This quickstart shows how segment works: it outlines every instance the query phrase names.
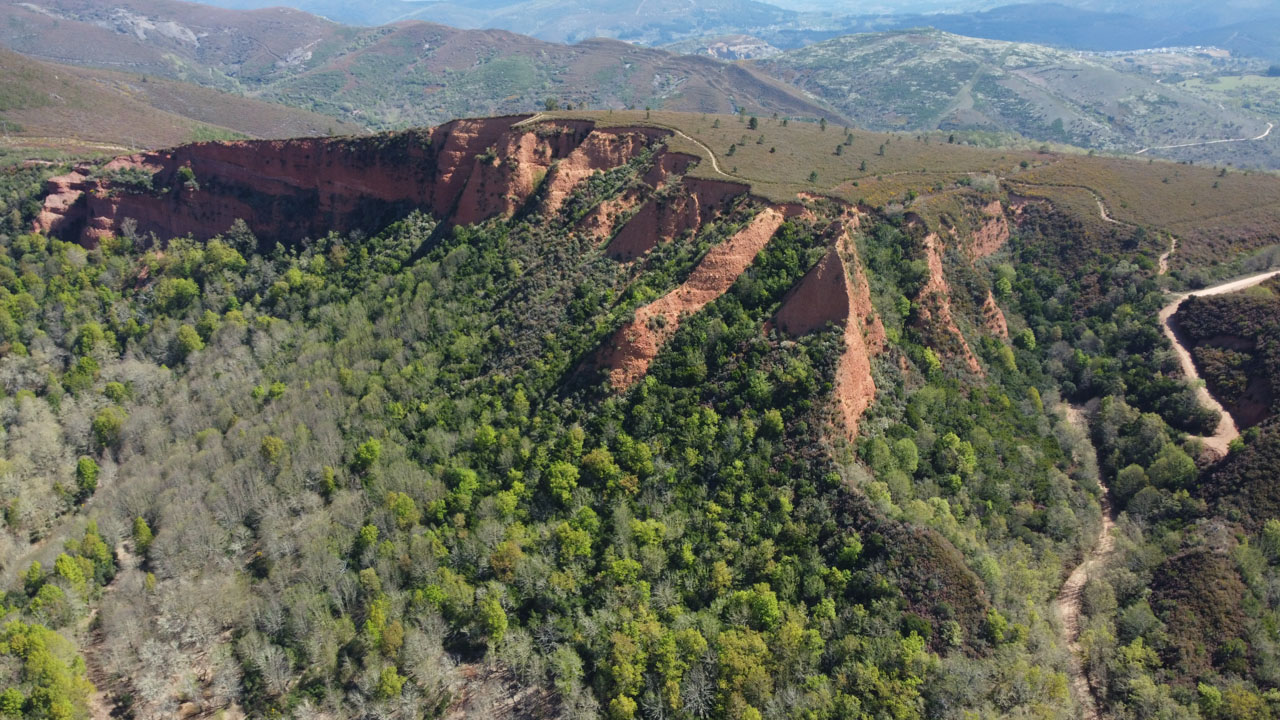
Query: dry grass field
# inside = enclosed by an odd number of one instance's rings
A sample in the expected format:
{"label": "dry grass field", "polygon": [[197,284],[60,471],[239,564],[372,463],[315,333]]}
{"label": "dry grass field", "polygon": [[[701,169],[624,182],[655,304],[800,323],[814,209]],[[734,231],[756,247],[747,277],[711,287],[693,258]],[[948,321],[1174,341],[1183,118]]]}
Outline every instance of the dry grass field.
{"label": "dry grass field", "polygon": [[947,134],[876,133],[814,123],[759,117],[752,131],[749,117],[659,112],[627,111],[547,114],[591,118],[608,125],[652,125],[678,130],[688,136],[672,138],[673,147],[707,158],[707,149],[714,153],[720,173],[705,161],[694,170],[697,175],[722,178],[726,175],[750,184],[756,194],[777,201],[793,199],[799,193],[821,194],[876,206],[897,203],[916,211],[930,207],[930,200],[968,185],[980,187],[995,180],[1012,192],[1048,199],[1087,223],[1103,223],[1096,200],[1101,199],[1112,219],[1180,238],[1179,251],[1172,260],[1174,267],[1214,263],[1233,253],[1280,243],[1280,175],[1180,164],[1156,159],[1101,156],[1033,149],[991,149],[966,145],[960,133],[951,144]]}

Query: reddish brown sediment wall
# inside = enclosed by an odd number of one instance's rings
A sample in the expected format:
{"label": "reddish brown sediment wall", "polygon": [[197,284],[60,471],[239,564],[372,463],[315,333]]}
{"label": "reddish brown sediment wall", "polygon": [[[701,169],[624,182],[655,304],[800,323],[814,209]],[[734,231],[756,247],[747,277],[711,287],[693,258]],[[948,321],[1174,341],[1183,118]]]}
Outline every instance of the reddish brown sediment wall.
{"label": "reddish brown sediment wall", "polygon": [[[558,201],[578,178],[615,167],[667,134],[652,128],[597,128],[587,121],[560,121],[519,128],[520,117],[454,121],[434,128],[366,137],[203,143],[119,158],[93,176],[87,167],[49,181],[49,194],[33,229],[93,244],[131,217],[140,233],[153,232],[161,238],[190,235],[203,240],[225,231],[237,219],[242,219],[265,241],[290,243],[334,231],[375,230],[419,207],[448,222],[467,224],[515,212],[532,196],[543,176],[553,183]],[[134,168],[153,174],[153,190],[134,191],[110,180],[115,172]],[[178,169],[190,168],[200,189],[185,188]]]}
{"label": "reddish brown sediment wall", "polygon": [[951,309],[951,291],[945,276],[942,259],[942,239],[935,233],[930,233],[925,240],[926,257],[929,270],[929,279],[919,293],[915,301],[919,308],[918,315],[920,322],[934,326],[952,339],[950,349],[942,349],[945,354],[961,359],[969,371],[978,374],[982,373],[981,366],[955,321]]}
{"label": "reddish brown sediment wall", "polygon": [[733,200],[748,193],[748,186],[737,183],[686,177],[678,188],[673,188],[673,192],[656,195],[648,200],[617,233],[607,247],[607,253],[616,259],[629,260],[639,257],[660,244],[671,241],[686,233],[696,234],[704,224],[727,210]]}
{"label": "reddish brown sediment wall", "polygon": [[833,229],[834,239],[826,254],[785,297],[771,324],[779,331],[794,336],[801,336],[833,325],[841,329],[844,339],[844,350],[837,364],[834,393],[838,425],[849,440],[856,437],[861,417],[874,401],[876,388],[871,369],[871,358],[882,350],[886,342],[884,328],[871,303],[869,287],[849,231],[857,226],[856,217],[836,224]]}
{"label": "reddish brown sediment wall", "polygon": [[741,230],[727,240],[712,248],[683,283],[671,292],[636,311],[635,318],[617,331],[601,350],[598,364],[608,371],[610,383],[622,391],[642,379],[663,345],[677,330],[683,315],[695,313],[723,294],[752,263],[790,213],[795,212],[791,208],[771,206],[763,209]]}

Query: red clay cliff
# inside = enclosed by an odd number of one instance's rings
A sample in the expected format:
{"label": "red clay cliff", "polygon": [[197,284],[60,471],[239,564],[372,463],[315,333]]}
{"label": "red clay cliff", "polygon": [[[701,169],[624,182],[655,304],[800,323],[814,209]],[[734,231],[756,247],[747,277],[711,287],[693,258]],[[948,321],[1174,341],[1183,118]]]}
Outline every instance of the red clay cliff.
{"label": "red clay cliff", "polygon": [[[467,224],[514,213],[533,195],[543,177],[552,184],[548,202],[556,206],[577,181],[595,172],[618,166],[667,135],[663,131],[645,128],[597,128],[589,121],[559,121],[521,128],[522,117],[454,121],[434,128],[363,137],[204,143],[118,158],[94,175],[86,166],[49,182],[49,193],[33,229],[91,245],[117,230],[124,219],[133,218],[140,234],[153,233],[162,238],[190,235],[203,240],[223,232],[239,218],[263,241],[289,244],[333,231],[376,230],[416,209],[423,209],[448,222]],[[152,174],[152,189],[133,189],[119,181],[122,172],[133,169]],[[196,182],[185,183],[179,169],[186,167]]]}

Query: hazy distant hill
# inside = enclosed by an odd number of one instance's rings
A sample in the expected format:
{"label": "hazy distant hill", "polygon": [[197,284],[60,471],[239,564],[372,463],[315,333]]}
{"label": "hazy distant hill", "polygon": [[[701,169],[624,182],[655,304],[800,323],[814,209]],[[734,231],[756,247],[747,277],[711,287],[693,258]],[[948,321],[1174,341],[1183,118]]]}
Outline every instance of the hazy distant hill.
{"label": "hazy distant hill", "polygon": [[132,148],[153,148],[202,139],[224,138],[233,136],[271,138],[356,132],[359,127],[307,111],[247,98],[172,80],[39,62],[8,51],[0,50],[0,115],[6,140],[54,147],[77,142],[103,143]]}
{"label": "hazy distant hill", "polygon": [[38,4],[6,1],[0,2],[0,43],[18,52],[46,60],[191,79],[204,84],[231,86],[265,81],[319,60],[354,39],[360,31],[301,11],[279,8],[254,11],[239,11],[169,0],[120,0],[107,4],[90,0],[47,0]]}
{"label": "hazy distant hill", "polygon": [[[342,22],[370,26],[414,18],[464,28],[502,28],[552,41],[572,41],[596,36],[611,37],[647,44],[671,44],[718,35],[751,34],[781,48],[794,48],[848,34],[928,26],[966,36],[1041,44],[1084,50],[1127,50],[1175,45],[1220,45],[1236,53],[1272,59],[1280,59],[1280,8],[1245,2],[1208,3],[1203,0],[1169,3],[1075,0],[1017,3],[992,8],[978,2],[896,2],[879,6],[859,2],[809,3],[799,0],[718,0],[695,3],[672,0],[490,0],[474,3],[397,0],[290,0],[289,5]],[[275,4],[275,0],[205,0],[217,6],[257,9]]]}
{"label": "hazy distant hill", "polygon": [[705,112],[733,112],[740,106],[752,111],[837,119],[838,115],[786,85],[757,74],[749,68],[718,62],[709,57],[684,56],[609,40],[590,40],[569,47],[501,31],[465,31],[424,23],[404,24],[329,62],[263,88],[261,96],[337,115],[353,117],[374,127],[400,127],[438,122],[455,116],[504,113],[541,109],[546,100],[596,108],[650,107]]}
{"label": "hazy distant hill", "polygon": [[160,75],[222,87],[238,88],[254,96],[311,109],[377,129],[433,124],[455,117],[540,110],[546,101],[607,108],[646,107],[708,112],[736,112],[741,106],[751,111],[837,119],[836,113],[787,86],[743,67],[603,39],[565,46],[503,31],[466,31],[424,22],[407,22],[370,29],[345,26],[292,10],[237,11],[163,0],[125,0],[108,8],[81,0],[49,0],[40,12],[25,4],[0,4],[0,43],[41,58]]}
{"label": "hazy distant hill", "polygon": [[[755,0],[701,0],[693,4],[685,0],[483,0],[479,2],[408,2],[400,0],[384,0],[376,2],[345,2],[341,0],[293,0],[292,6],[339,21],[365,25],[376,25],[411,19],[442,23],[457,27],[506,29],[557,42],[572,42],[593,37],[610,37],[648,44],[663,44],[684,38],[718,34],[730,34],[797,25],[802,14]],[[262,7],[273,4],[265,0],[216,0],[213,4],[239,8]]]}
{"label": "hazy distant hill", "polygon": [[1229,106],[1220,106],[1178,88],[1161,84],[1150,75],[1121,71],[1102,60],[1036,45],[972,39],[931,29],[843,37],[754,63],[759,68],[830,103],[861,126],[880,129],[964,129],[1017,132],[1032,138],[1111,150],[1135,151],[1148,146],[1257,135],[1267,124],[1257,116]]}

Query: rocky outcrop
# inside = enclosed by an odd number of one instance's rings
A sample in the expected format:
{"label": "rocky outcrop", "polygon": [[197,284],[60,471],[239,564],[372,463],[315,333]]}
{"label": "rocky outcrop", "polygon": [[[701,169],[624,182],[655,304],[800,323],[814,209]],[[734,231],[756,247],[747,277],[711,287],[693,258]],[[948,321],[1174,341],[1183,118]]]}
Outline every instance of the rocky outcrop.
{"label": "rocky outcrop", "polygon": [[755,259],[784,221],[791,208],[765,207],[741,230],[727,240],[711,249],[680,286],[666,295],[636,311],[634,319],[619,329],[601,350],[598,364],[605,369],[614,388],[624,391],[643,377],[665,342],[675,333],[684,315],[695,313],[726,292]]}
{"label": "rocky outcrop", "polygon": [[662,243],[668,242],[687,233],[696,234],[703,224],[726,211],[734,199],[746,195],[748,188],[743,184],[695,178],[684,178],[680,186],[667,193],[659,193],[645,203],[617,233],[607,247],[607,254],[618,260],[630,260],[640,256]]}
{"label": "rocky outcrop", "polygon": [[1007,319],[996,302],[993,293],[989,289],[986,298],[982,307],[983,323],[987,330],[998,337],[1007,340],[1009,336]]}
{"label": "rocky outcrop", "polygon": [[[558,194],[576,179],[623,163],[664,136],[661,131],[645,128],[596,128],[588,121],[560,121],[520,127],[520,117],[456,121],[434,128],[356,138],[202,143],[117,159],[93,176],[87,167],[49,182],[49,194],[34,229],[91,243],[115,231],[125,218],[133,218],[140,233],[153,232],[163,238],[188,235],[204,240],[224,231],[240,218],[265,242],[287,244],[333,231],[376,230],[415,209],[423,209],[446,221],[463,224],[514,213],[533,195],[540,180],[558,167],[552,181]],[[151,174],[151,189],[131,187],[121,181],[122,171]],[[179,172],[188,167],[196,183],[185,183]],[[561,176],[558,161],[569,160]]]}
{"label": "rocky outcrop", "polygon": [[915,299],[918,321],[932,336],[940,341],[934,349],[945,356],[959,358],[971,373],[982,374],[981,366],[955,321],[951,308],[951,291],[944,272],[942,258],[942,241],[936,233],[929,233],[925,239],[925,251],[930,277]]}
{"label": "rocky outcrop", "polygon": [[995,200],[981,208],[982,222],[974,232],[970,244],[970,249],[975,259],[984,258],[994,253],[1004,246],[1010,239],[1010,227],[1001,201]]}
{"label": "rocky outcrop", "polygon": [[[693,156],[681,153],[662,153],[655,160],[640,181],[617,196],[597,204],[579,221],[577,229],[601,241],[612,239],[617,229],[631,220],[637,207],[642,206],[657,193],[662,193],[670,183],[683,181],[683,175],[696,160]],[[547,209],[556,209],[564,203],[564,195],[557,200],[548,202]],[[697,181],[690,180],[691,184],[696,185]]]}
{"label": "rocky outcrop", "polygon": [[793,336],[800,336],[833,325],[841,328],[845,347],[837,366],[834,392],[839,425],[848,439],[856,437],[861,416],[874,400],[876,389],[869,359],[883,349],[885,342],[884,328],[871,305],[869,288],[846,224],[838,223],[837,236],[826,254],[784,298],[772,324],[780,331]]}
{"label": "rocky outcrop", "polygon": [[[549,215],[559,211],[564,201],[582,181],[596,173],[623,165],[638,155],[661,135],[660,131],[637,129],[618,134],[592,133],[563,159],[556,162],[546,177],[546,190],[543,202],[544,209]],[[667,177],[665,170],[678,164],[660,161],[654,164],[654,177],[649,184],[657,186]],[[681,168],[687,167],[687,162]]]}

